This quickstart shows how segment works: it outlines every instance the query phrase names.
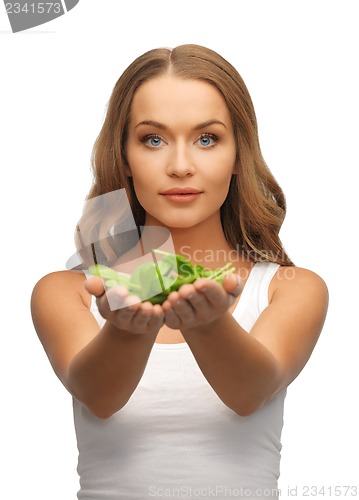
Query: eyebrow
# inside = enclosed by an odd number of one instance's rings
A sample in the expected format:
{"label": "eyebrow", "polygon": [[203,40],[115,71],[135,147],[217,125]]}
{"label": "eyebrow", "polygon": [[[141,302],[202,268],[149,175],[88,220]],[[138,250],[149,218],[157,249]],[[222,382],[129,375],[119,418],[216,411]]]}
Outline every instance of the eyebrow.
{"label": "eyebrow", "polygon": [[[140,122],[134,127],[136,128],[141,125],[147,125],[155,127],[161,130],[165,130],[169,128],[168,126],[162,123],[156,121],[150,120],[145,120]],[[199,130],[207,127],[211,125],[217,124],[221,125],[226,128],[226,125],[222,122],[218,120],[214,119],[212,119],[204,122],[200,123],[194,127],[193,126],[193,130]]]}

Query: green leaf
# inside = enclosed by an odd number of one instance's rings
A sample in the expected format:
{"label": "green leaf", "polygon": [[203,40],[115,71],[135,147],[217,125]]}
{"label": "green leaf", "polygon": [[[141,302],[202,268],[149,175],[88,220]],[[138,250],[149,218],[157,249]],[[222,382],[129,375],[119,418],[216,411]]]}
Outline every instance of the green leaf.
{"label": "green leaf", "polygon": [[177,257],[177,259],[178,273],[186,277],[192,276],[193,278],[195,275],[195,269],[193,265],[186,259]]}
{"label": "green leaf", "polygon": [[169,255],[160,260],[157,260],[158,267],[162,276],[164,275],[168,275],[173,271],[177,273],[176,255]]}
{"label": "green leaf", "polygon": [[158,294],[148,299],[147,300],[153,304],[161,304],[167,299],[168,295],[165,293],[160,293],[162,294]]}
{"label": "green leaf", "polygon": [[165,292],[166,291],[170,289],[170,288],[174,286],[178,278],[174,277],[162,276],[162,279]]}
{"label": "green leaf", "polygon": [[105,286],[108,288],[112,288],[118,286],[118,282],[115,280],[105,280]]}
{"label": "green leaf", "polygon": [[87,269],[92,274],[101,278],[105,281],[105,285],[110,288],[121,285],[127,288],[129,287],[129,281],[130,277],[123,274],[120,274],[116,271],[104,265],[95,264]]}
{"label": "green leaf", "polygon": [[130,280],[130,289],[134,284],[135,289],[139,290],[141,300],[146,300],[151,297],[157,294],[162,292],[162,288],[158,277],[156,267],[153,262],[149,262],[139,266],[131,275]]}
{"label": "green leaf", "polygon": [[162,304],[172,291],[177,291],[183,284],[192,283],[197,279],[203,277],[211,279],[222,284],[225,276],[236,270],[230,262],[221,268],[211,270],[207,270],[202,266],[198,264],[194,266],[190,261],[181,255],[171,254],[161,250],[156,249],[152,252],[164,256],[161,260],[154,257],[154,262],[148,262],[137,267],[130,276],[120,274],[115,270],[101,264],[97,264],[89,267],[88,271],[93,275],[101,277],[105,281],[105,285],[110,288],[116,286],[121,285],[126,287],[130,294],[135,294],[143,301],[149,301],[154,304]]}
{"label": "green leaf", "polygon": [[204,267],[200,265],[197,264],[194,269],[196,279],[200,278],[201,277],[205,277],[206,275],[206,271]]}
{"label": "green leaf", "polygon": [[104,265],[98,264],[96,264],[89,267],[88,270],[92,275],[98,276],[105,280],[108,279],[117,280],[119,276],[119,274],[114,270]]}
{"label": "green leaf", "polygon": [[195,276],[193,275],[191,275],[187,277],[178,277],[176,281],[169,287],[168,291],[169,293],[172,291],[177,291],[182,285],[187,284],[193,283],[195,280]]}

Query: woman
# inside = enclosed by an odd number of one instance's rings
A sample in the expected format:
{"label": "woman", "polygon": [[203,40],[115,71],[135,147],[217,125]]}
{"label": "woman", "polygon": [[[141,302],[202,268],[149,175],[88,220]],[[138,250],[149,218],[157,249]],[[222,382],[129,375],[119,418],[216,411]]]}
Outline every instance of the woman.
{"label": "woman", "polygon": [[113,268],[136,260],[143,239],[154,228],[169,229],[175,252],[185,254],[192,263],[215,269],[232,261],[238,273],[225,277],[223,286],[204,277],[171,293],[162,305],[141,301],[119,286],[105,293],[103,281],[80,271],[65,271],[48,274],[36,284],[31,301],[35,328],[57,375],[73,397],[79,456],[80,491],[77,498],[95,500],[157,496],[277,498],[283,407],[286,389],[307,363],[324,323],[328,300],[327,289],[320,276],[293,265],[277,236],[285,215],[284,195],[267,167],[260,152],[255,114],[248,91],[236,70],[218,54],[201,46],[188,45],[170,49],[155,49],[136,59],[119,79],[113,91],[103,127],[94,147],[94,184],[88,196],[89,201],[125,188],[136,226],[143,228],[140,241],[134,242],[113,230],[123,217],[119,212],[109,214],[104,203],[85,208],[77,240],[85,268],[92,259],[83,242],[97,240],[96,255]]}

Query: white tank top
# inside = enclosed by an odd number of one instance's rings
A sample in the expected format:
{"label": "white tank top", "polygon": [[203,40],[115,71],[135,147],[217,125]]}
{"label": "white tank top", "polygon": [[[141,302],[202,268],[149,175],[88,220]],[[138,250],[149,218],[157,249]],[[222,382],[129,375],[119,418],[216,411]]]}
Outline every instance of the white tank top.
{"label": "white tank top", "polygon": [[[81,487],[77,498],[88,500],[104,500],[160,498],[215,498],[219,500],[238,498],[275,499],[279,471],[285,390],[254,413],[245,417],[239,416],[222,402],[204,377],[187,343],[169,344],[154,343],[145,371],[137,387],[127,404],[119,411],[107,419],[99,419],[88,412],[78,401],[74,400],[74,420],[79,452],[78,469]],[[268,286],[279,265],[272,263],[258,263],[253,266],[233,316],[248,333],[262,311],[268,304]],[[102,327],[104,322],[93,299],[91,310]]]}

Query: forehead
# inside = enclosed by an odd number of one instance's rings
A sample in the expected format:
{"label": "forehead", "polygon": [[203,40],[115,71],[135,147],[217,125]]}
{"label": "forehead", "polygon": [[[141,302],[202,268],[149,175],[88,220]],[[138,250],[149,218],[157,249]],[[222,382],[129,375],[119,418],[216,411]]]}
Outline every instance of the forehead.
{"label": "forehead", "polygon": [[131,121],[137,122],[150,119],[165,123],[169,123],[174,120],[179,120],[193,123],[204,122],[209,118],[212,119],[216,118],[226,123],[230,124],[231,120],[229,111],[222,95],[213,85],[199,80],[192,80],[169,76],[164,76],[149,81],[140,86],[135,94],[131,108]]}

